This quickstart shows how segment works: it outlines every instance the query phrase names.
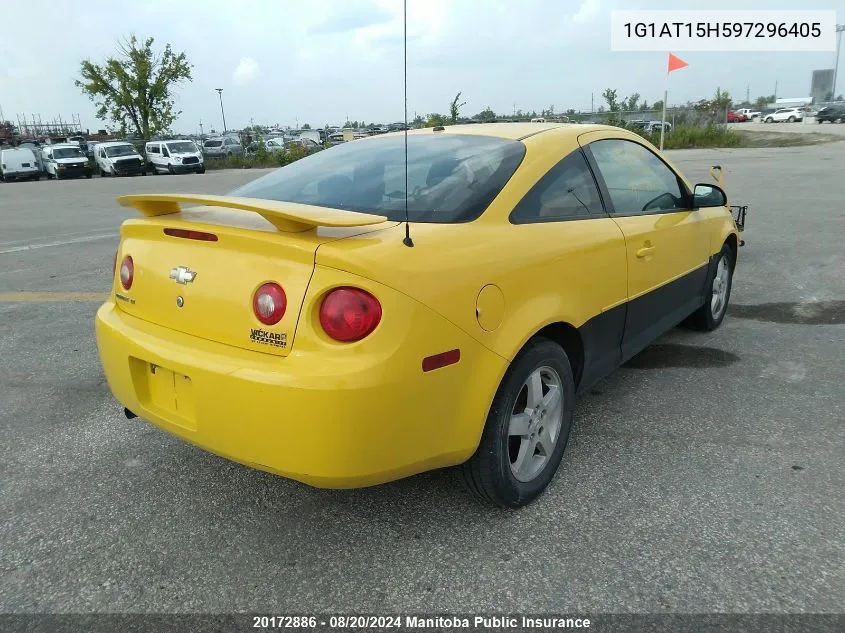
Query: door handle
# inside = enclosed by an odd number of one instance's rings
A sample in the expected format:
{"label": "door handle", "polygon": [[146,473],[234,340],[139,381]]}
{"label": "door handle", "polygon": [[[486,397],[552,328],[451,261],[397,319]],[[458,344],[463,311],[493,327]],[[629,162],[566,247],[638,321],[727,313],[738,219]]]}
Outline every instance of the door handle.
{"label": "door handle", "polygon": [[652,254],[656,247],[650,246],[644,246],[636,251],[636,256],[639,258],[643,258],[648,256]]}

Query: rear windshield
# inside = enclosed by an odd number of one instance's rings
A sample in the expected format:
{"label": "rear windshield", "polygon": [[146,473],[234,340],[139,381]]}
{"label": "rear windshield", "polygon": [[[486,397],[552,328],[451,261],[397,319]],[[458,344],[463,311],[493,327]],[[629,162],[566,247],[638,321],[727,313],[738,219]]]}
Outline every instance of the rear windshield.
{"label": "rear windshield", "polygon": [[134,147],[130,145],[119,145],[121,146],[116,146],[105,148],[105,154],[109,157],[132,156],[137,153]]}
{"label": "rear windshield", "polygon": [[222,146],[222,141],[217,140],[219,141],[205,141],[204,146],[207,147],[218,147]]}
{"label": "rear windshield", "polygon": [[[393,220],[403,220],[405,216],[405,165],[404,136],[398,135],[349,142],[299,160],[233,191],[232,195],[291,202],[384,215]],[[411,222],[454,223],[469,221],[479,217],[511,177],[524,156],[525,148],[521,142],[484,136],[416,134],[408,136],[408,214]]]}
{"label": "rear windshield", "polygon": [[68,147],[64,148],[57,148],[53,150],[53,158],[58,159],[80,157],[84,156],[83,152],[79,148],[75,147]]}
{"label": "rear windshield", "polygon": [[197,149],[193,143],[188,141],[183,141],[181,142],[177,142],[167,143],[166,145],[170,152],[175,153],[193,153],[197,151]]}

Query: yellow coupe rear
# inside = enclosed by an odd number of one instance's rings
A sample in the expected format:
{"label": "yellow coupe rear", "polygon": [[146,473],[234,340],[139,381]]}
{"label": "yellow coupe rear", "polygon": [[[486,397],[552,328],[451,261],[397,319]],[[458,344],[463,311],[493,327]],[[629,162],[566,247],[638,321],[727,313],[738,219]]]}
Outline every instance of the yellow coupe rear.
{"label": "yellow coupe rear", "polygon": [[407,175],[402,134],[350,142],[291,164],[228,195],[136,195],[118,199],[142,215],[123,224],[111,296],[96,314],[97,341],[108,384],[128,412],[221,456],[316,486],[344,488],[377,484],[432,469],[460,464],[467,485],[483,499],[510,507],[527,504],[548,485],[558,466],[568,439],[574,396],[684,318],[707,330],[718,326],[724,316],[737,249],[737,231],[718,186],[692,186],[647,141],[615,127],[539,124],[458,125],[441,131],[422,130],[409,133]]}

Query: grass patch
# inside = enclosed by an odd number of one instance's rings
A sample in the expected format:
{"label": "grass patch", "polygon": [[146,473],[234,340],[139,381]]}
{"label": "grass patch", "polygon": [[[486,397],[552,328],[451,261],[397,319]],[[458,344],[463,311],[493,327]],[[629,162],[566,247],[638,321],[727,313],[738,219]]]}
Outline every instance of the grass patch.
{"label": "grass patch", "polygon": [[[722,125],[710,124],[705,126],[679,125],[672,129],[664,138],[664,149],[716,148],[737,147],[745,147],[747,139],[740,133],[726,129]],[[660,140],[660,132],[647,134],[640,130],[633,130],[658,147]]]}

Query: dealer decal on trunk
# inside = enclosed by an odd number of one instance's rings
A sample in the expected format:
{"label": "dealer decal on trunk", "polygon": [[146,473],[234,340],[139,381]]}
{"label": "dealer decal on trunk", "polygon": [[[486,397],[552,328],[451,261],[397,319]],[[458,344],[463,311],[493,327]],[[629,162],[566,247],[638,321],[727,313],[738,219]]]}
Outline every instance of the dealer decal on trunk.
{"label": "dealer decal on trunk", "polygon": [[251,329],[250,340],[257,343],[283,348],[286,348],[287,344],[287,334],[268,331],[258,328],[260,329]]}

